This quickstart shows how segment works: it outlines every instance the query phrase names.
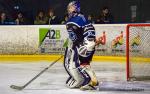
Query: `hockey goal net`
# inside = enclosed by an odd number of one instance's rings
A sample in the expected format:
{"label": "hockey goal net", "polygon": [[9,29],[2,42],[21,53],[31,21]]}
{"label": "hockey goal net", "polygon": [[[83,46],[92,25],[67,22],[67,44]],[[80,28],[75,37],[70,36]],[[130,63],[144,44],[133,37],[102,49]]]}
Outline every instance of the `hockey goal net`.
{"label": "hockey goal net", "polygon": [[127,57],[127,80],[150,80],[150,24],[129,24],[127,27],[127,35],[126,46],[127,44],[126,48],[127,52],[126,51]]}

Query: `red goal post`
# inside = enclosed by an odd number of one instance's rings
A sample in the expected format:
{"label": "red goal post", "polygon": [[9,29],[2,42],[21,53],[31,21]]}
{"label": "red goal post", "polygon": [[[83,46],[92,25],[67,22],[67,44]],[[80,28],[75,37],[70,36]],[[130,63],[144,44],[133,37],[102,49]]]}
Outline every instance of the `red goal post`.
{"label": "red goal post", "polygon": [[126,64],[126,68],[127,78],[128,81],[132,79],[133,80],[150,80],[150,24],[128,24],[126,28],[126,62],[127,60]]}

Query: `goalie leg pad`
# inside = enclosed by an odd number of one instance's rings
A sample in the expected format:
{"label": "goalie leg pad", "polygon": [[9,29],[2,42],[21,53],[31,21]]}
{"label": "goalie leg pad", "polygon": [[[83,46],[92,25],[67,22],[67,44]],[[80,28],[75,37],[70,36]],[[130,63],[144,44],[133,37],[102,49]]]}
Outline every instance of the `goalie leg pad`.
{"label": "goalie leg pad", "polygon": [[82,84],[82,86],[83,86],[89,83],[91,79],[89,75],[85,70],[86,69],[79,67],[81,68],[77,68],[79,69],[80,73],[82,76],[84,80]]}
{"label": "goalie leg pad", "polygon": [[71,75],[71,79],[68,81],[67,86],[71,88],[75,88],[80,87],[83,82],[84,79],[83,79],[81,74],[79,73],[77,69],[73,69],[71,70],[70,71]]}
{"label": "goalie leg pad", "polygon": [[94,72],[91,68],[90,65],[83,65],[85,66],[81,66],[80,70],[83,77],[84,77],[84,81],[82,85],[83,86],[84,86],[88,84],[92,86],[94,86],[98,85],[98,81],[96,76]]}
{"label": "goalie leg pad", "polygon": [[70,88],[78,88],[79,87],[78,83],[75,79],[70,76],[67,80],[66,82],[66,86]]}
{"label": "goalie leg pad", "polygon": [[64,67],[68,74],[70,75],[70,71],[71,69],[75,69],[80,66],[79,55],[78,57],[77,49],[74,49],[74,50],[70,48],[67,47],[65,52],[64,63]]}
{"label": "goalie leg pad", "polygon": [[78,58],[78,54],[76,49],[72,50],[74,49],[67,48],[65,54],[64,65],[65,69],[67,72],[69,76],[69,77],[66,82],[66,85],[70,88],[75,88],[80,86],[83,80],[83,79],[77,68],[79,67],[79,63],[80,63]]}
{"label": "goalie leg pad", "polygon": [[77,49],[67,48],[66,48],[64,62],[64,66],[66,70],[67,70],[79,67],[80,65],[79,57],[78,54]]}
{"label": "goalie leg pad", "polygon": [[71,54],[71,50],[67,47],[66,47],[64,59],[64,67],[69,76],[71,76],[69,69],[69,67],[71,56],[70,58]]}

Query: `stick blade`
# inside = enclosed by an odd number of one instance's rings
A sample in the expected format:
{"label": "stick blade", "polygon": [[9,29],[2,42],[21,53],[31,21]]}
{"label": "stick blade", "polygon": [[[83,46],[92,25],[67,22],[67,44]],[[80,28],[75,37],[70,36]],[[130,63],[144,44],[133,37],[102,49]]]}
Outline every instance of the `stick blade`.
{"label": "stick blade", "polygon": [[21,86],[11,85],[10,88],[18,90],[21,90],[25,88]]}

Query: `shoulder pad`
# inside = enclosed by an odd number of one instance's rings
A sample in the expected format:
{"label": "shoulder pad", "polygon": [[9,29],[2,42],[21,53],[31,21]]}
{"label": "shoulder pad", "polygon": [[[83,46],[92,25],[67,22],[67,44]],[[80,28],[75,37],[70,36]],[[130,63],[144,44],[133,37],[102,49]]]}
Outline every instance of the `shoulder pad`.
{"label": "shoulder pad", "polygon": [[73,24],[79,27],[79,28],[85,26],[87,24],[87,20],[85,18],[82,14],[77,14],[79,15],[73,18],[69,21],[68,20],[67,24]]}
{"label": "shoulder pad", "polygon": [[77,24],[73,23],[68,23],[66,26],[68,30],[70,29],[74,30],[78,30],[79,28],[79,26]]}

